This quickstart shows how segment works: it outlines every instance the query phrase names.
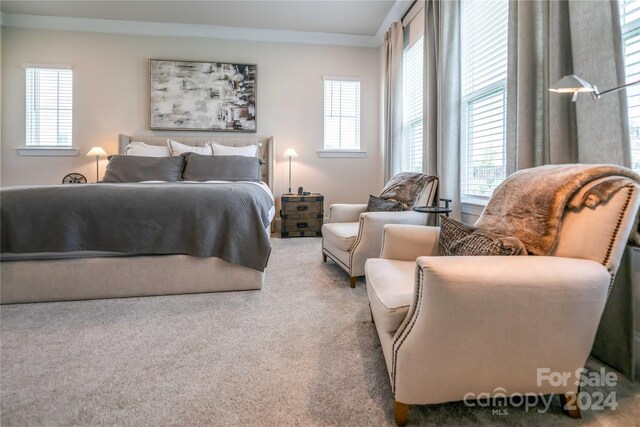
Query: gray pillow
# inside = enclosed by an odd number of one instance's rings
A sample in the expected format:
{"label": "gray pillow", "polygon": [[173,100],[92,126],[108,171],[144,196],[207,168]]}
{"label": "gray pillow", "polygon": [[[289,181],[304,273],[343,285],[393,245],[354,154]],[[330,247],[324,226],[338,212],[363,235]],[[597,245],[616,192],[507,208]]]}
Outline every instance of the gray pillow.
{"label": "gray pillow", "polygon": [[192,153],[182,155],[188,160],[183,175],[183,179],[189,181],[211,181],[215,180],[224,181],[260,181],[261,174],[260,167],[260,161],[257,157],[239,156],[232,155],[224,156],[211,156]]}
{"label": "gray pillow", "polygon": [[367,212],[378,212],[399,211],[403,211],[403,206],[401,202],[394,201],[382,199],[376,196],[370,195],[367,207]]}
{"label": "gray pillow", "polygon": [[185,159],[182,157],[154,157],[121,155],[114,155],[109,157],[109,161],[102,182],[109,183],[119,183],[149,181],[160,181],[175,182],[180,179],[184,168]]}
{"label": "gray pillow", "polygon": [[441,216],[441,222],[439,242],[440,252],[441,256],[498,256],[527,255],[527,251],[523,243],[515,237],[506,237],[497,235],[491,232],[476,229],[475,227],[459,222],[445,216]]}

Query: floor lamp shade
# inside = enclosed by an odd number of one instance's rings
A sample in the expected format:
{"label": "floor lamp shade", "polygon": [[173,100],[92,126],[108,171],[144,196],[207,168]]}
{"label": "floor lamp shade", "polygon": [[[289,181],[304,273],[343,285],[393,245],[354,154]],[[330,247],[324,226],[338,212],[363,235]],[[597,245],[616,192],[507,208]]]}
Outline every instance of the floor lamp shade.
{"label": "floor lamp shade", "polygon": [[296,152],[293,148],[290,148],[285,151],[284,156],[289,158],[289,178],[288,193],[291,194],[291,159],[294,157],[298,157],[297,153]]}
{"label": "floor lamp shade", "polygon": [[99,158],[102,156],[107,156],[106,152],[103,148],[99,147],[92,147],[90,151],[87,154],[87,156],[92,156],[96,158],[96,182],[100,181],[99,180]]}

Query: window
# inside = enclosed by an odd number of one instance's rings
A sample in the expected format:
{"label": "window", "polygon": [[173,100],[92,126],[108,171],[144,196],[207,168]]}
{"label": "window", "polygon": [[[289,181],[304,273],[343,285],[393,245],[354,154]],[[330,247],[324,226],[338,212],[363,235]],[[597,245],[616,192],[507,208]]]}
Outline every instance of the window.
{"label": "window", "polygon": [[462,197],[490,197],[496,186],[506,178],[506,99],[508,0],[479,0],[462,2],[461,30],[462,62],[462,124],[461,128],[462,146]]}
{"label": "window", "polygon": [[36,68],[26,67],[26,147],[71,147],[72,143],[72,69],[46,68]]}
{"label": "window", "polygon": [[[620,6],[623,46],[625,60],[626,82],[628,83],[640,80],[640,0],[620,0]],[[640,86],[634,85],[626,89],[627,96],[629,129],[631,149],[631,156],[632,168],[636,171],[640,172]]]}
{"label": "window", "polygon": [[360,150],[360,81],[352,79],[330,78],[324,78],[324,150]]}
{"label": "window", "polygon": [[403,117],[401,164],[402,171],[423,172],[423,43],[423,37],[421,37],[410,46],[404,49],[403,54]]}

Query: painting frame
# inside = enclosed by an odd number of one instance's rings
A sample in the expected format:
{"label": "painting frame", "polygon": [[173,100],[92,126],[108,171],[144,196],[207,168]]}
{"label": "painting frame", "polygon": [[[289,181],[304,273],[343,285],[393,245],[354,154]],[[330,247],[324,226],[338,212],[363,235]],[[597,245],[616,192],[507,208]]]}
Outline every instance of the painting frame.
{"label": "painting frame", "polygon": [[229,62],[187,60],[148,59],[149,81],[149,126],[151,130],[232,132],[257,133],[257,64],[249,64]]}

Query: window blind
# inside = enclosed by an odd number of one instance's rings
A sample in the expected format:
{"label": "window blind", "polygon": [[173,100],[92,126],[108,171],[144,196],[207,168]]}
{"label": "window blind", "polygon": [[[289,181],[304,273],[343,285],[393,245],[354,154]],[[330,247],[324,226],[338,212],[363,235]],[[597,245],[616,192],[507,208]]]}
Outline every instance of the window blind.
{"label": "window blind", "polygon": [[67,69],[26,68],[26,146],[60,146],[67,147],[72,145],[72,70]]}
{"label": "window blind", "polygon": [[[623,44],[625,62],[626,82],[629,83],[635,81],[640,80],[640,0],[620,0],[620,8]],[[636,171],[640,172],[640,89],[639,84],[626,88],[628,111],[629,132],[630,138],[632,168]]]}
{"label": "window blind", "polygon": [[360,149],[360,81],[350,80],[324,79],[324,148],[329,150],[336,149],[345,149],[356,150]]}
{"label": "window blind", "polygon": [[462,194],[468,196],[490,197],[494,189],[506,176],[506,99],[508,0],[477,0],[462,2],[461,20],[462,76]]}
{"label": "window blind", "polygon": [[403,124],[401,158],[401,171],[418,172],[423,172],[423,40],[421,36],[415,43],[404,50],[403,55]]}

